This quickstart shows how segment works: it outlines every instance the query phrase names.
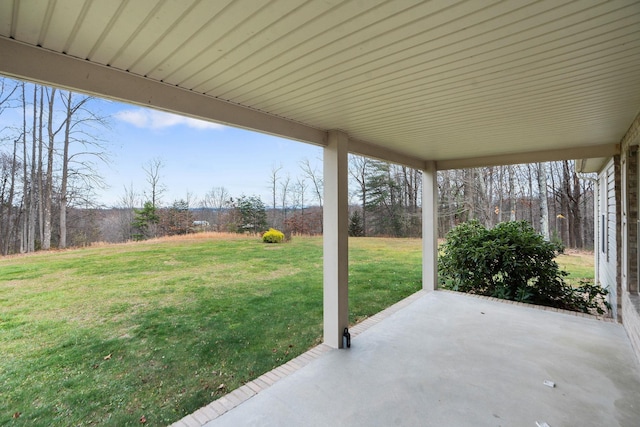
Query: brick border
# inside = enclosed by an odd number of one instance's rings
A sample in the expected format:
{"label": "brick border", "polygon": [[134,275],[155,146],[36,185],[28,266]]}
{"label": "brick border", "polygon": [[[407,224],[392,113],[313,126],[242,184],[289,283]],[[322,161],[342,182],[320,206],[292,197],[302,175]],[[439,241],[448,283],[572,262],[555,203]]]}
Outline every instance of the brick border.
{"label": "brick border", "polygon": [[[200,427],[217,418],[288,376],[317,359],[325,353],[335,349],[325,344],[320,344],[280,366],[243,385],[237,389],[225,395],[170,425],[170,427]],[[350,328],[351,337],[355,337],[379,322],[412,303],[428,292],[421,290],[378,313],[364,320]]]}
{"label": "brick border", "polygon": [[612,323],[618,323],[615,319],[610,316],[604,315],[596,315],[551,307],[520,302],[502,299],[486,296],[455,291],[444,289],[439,289],[438,292],[446,292],[481,299],[498,302],[505,304],[515,305],[545,311],[557,312],[563,314],[586,318]]}
{"label": "brick border", "polygon": [[295,358],[278,367],[243,385],[231,392],[223,396],[172,424],[171,427],[200,427],[213,420],[246,401],[277,382],[310,363],[332,348],[324,344],[320,344]]}

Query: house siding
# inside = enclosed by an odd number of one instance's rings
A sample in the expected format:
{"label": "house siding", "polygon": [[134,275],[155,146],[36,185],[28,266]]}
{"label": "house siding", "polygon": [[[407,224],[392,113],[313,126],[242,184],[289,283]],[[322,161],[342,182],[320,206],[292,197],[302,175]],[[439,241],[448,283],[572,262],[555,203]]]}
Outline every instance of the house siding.
{"label": "house siding", "polygon": [[614,319],[618,317],[617,255],[617,224],[616,182],[615,163],[612,158],[603,171],[599,179],[599,183],[601,188],[598,193],[600,200],[600,209],[598,254],[597,258],[599,275],[598,280],[601,286],[609,290],[609,301],[612,307]]}

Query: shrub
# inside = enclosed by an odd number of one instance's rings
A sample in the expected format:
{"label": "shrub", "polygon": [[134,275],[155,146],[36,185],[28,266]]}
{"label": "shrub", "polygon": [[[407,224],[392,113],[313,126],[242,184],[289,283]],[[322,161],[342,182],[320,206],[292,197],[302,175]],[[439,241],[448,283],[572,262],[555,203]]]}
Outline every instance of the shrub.
{"label": "shrub", "polygon": [[450,231],[442,248],[442,254],[439,259],[439,271],[444,288],[476,294],[576,311],[589,312],[595,310],[602,314],[602,307],[610,308],[605,298],[609,291],[598,286],[585,284],[575,289],[565,283],[564,278],[568,273],[562,271],[554,260],[557,252],[562,249],[555,243],[545,241],[526,221],[507,222],[501,223],[489,230],[474,220],[460,225]]}
{"label": "shrub", "polygon": [[264,243],[281,243],[284,239],[284,234],[276,229],[270,228],[268,231],[263,234],[262,239]]}

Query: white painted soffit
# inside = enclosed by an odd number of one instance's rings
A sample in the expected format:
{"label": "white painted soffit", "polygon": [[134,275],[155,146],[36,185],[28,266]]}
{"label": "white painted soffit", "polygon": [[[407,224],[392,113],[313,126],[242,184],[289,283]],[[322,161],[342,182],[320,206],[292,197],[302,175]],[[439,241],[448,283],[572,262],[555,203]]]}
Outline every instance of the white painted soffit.
{"label": "white painted soffit", "polygon": [[576,168],[577,172],[582,173],[597,173],[601,172],[606,165],[610,158],[611,157],[604,157],[600,158],[595,158],[576,160]]}
{"label": "white painted soffit", "polygon": [[354,152],[369,153],[416,166],[433,159],[443,168],[581,157],[589,149],[589,156],[606,157],[617,145],[640,109],[640,3],[636,0],[526,0],[410,1],[400,0],[342,1],[264,0],[100,1],[78,0],[0,1],[0,73],[60,86],[323,145],[329,129],[338,129],[350,135]]}

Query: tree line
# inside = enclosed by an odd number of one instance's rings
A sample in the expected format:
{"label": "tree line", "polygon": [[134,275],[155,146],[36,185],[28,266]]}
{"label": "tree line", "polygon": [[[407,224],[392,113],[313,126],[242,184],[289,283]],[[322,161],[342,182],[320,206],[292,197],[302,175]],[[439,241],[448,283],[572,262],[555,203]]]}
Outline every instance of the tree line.
{"label": "tree line", "polygon": [[[439,171],[437,175],[438,195],[438,222],[439,236],[444,237],[456,225],[474,219],[490,228],[505,221],[527,220],[548,240],[555,240],[567,247],[578,248],[590,248],[593,244],[594,187],[593,176],[580,177],[576,171],[574,160],[544,163],[513,165]],[[422,174],[417,171],[406,167],[357,156],[352,156],[349,169],[352,181],[353,194],[358,203],[352,210],[350,223],[353,235],[382,235],[402,237],[420,237],[421,215]]]}
{"label": "tree line", "polygon": [[32,252],[38,249],[67,248],[67,213],[71,206],[89,205],[93,203],[93,190],[105,184],[95,171],[96,162],[105,161],[107,156],[103,143],[99,137],[108,124],[107,118],[101,116],[93,105],[94,98],[58,89],[0,78],[0,117],[2,125],[0,135],[0,254]]}
{"label": "tree line", "polygon": [[471,219],[477,219],[488,228],[504,221],[526,220],[548,240],[555,240],[567,247],[592,249],[594,236],[594,181],[595,175],[581,176],[576,172],[574,160],[553,162],[445,171],[438,172],[439,208],[439,229],[442,236],[456,225]]}
{"label": "tree line", "polygon": [[[95,197],[95,190],[105,185],[105,180],[96,171],[96,163],[109,160],[106,144],[100,137],[109,126],[109,118],[101,115],[95,98],[58,89],[0,78],[0,236],[0,254],[6,254],[86,245],[97,241],[120,242],[207,230],[255,233],[272,226],[289,234],[322,234],[323,173],[308,159],[301,160],[294,177],[275,164],[265,182],[269,197],[265,202],[257,195],[231,195],[224,186],[214,186],[201,197],[188,193],[183,198],[166,203],[163,199],[167,189],[162,174],[164,163],[159,157],[140,165],[146,176],[141,188],[125,187],[116,207],[104,208]],[[489,167],[438,172],[439,233],[441,237],[458,224],[475,218],[489,228],[505,221],[526,220],[548,239],[576,248],[591,248],[593,240],[593,181],[577,175],[573,161]],[[419,237],[421,233],[422,173],[413,169],[351,154],[349,159],[350,217],[349,231],[352,236]]]}
{"label": "tree line", "polygon": [[[438,172],[438,208],[439,236],[443,237],[456,225],[474,219],[489,228],[506,221],[526,220],[547,239],[568,247],[591,249],[593,238],[593,178],[578,176],[572,161],[550,163],[491,167]],[[322,176],[314,171],[315,180],[292,186],[290,177],[278,175],[279,168],[274,168],[269,178],[272,197],[268,204],[256,195],[235,197],[223,186],[214,187],[200,199],[190,194],[167,205],[161,203],[164,186],[157,180],[162,163],[156,160],[145,167],[148,172],[148,190],[137,193],[127,188],[117,209],[96,209],[91,215],[100,223],[96,239],[118,242],[202,231],[256,233],[272,227],[282,230],[287,234],[322,234]],[[351,197],[349,233],[353,236],[421,237],[421,195],[422,189],[421,172],[413,169],[353,155],[349,165]],[[315,197],[301,190],[306,186],[320,189]],[[303,160],[302,168],[309,164]]]}

